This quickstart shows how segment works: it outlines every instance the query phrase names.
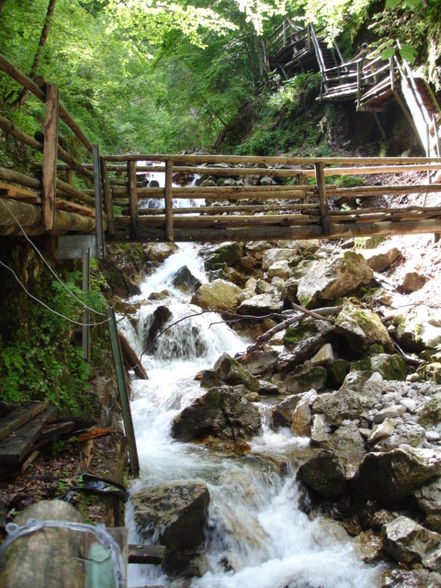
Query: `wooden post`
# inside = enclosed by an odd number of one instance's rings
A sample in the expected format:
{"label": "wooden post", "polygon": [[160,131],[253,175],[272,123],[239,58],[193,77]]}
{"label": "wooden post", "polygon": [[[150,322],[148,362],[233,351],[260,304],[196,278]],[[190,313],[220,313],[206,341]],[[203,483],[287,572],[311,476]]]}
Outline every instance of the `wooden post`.
{"label": "wooden post", "polygon": [[54,229],[55,217],[56,174],[58,147],[58,125],[59,103],[59,92],[57,87],[52,84],[47,84],[46,91],[46,107],[44,127],[43,161],[42,172],[42,197],[41,201],[42,215],[42,224],[44,229],[48,231]]}
{"label": "wooden post", "polygon": [[128,170],[127,168],[128,176],[128,186],[129,208],[130,213],[131,229],[132,237],[136,239],[138,236],[139,231],[138,212],[138,200],[137,196],[136,173],[136,161],[128,161]]}
{"label": "wooden post", "polygon": [[99,147],[95,143],[93,147],[94,182],[95,194],[96,229],[97,243],[97,255],[98,259],[104,259],[105,255],[105,246],[103,226],[102,211],[101,177]]}
{"label": "wooden post", "polygon": [[174,241],[173,211],[172,189],[173,173],[173,161],[167,159],[166,164],[165,193],[165,203],[166,225],[165,232],[167,241]]}
{"label": "wooden post", "polygon": [[109,330],[118,386],[120,397],[125,433],[127,438],[129,450],[131,471],[134,476],[138,478],[140,469],[136,443],[129,401],[129,397],[126,380],[123,361],[114,310],[110,308],[106,310],[109,321]]}
{"label": "wooden post", "polygon": [[100,159],[103,185],[104,197],[104,201],[105,209],[107,217],[107,229],[109,237],[113,238],[115,235],[115,229],[113,209],[112,196],[111,189],[107,167],[106,161],[101,157]]}
{"label": "wooden post", "polygon": [[320,163],[314,163],[317,186],[320,202],[321,221],[322,229],[322,233],[325,235],[329,233],[331,225],[329,217],[329,207],[325,184],[324,166]]}
{"label": "wooden post", "polygon": [[357,111],[360,109],[361,103],[362,87],[361,89],[362,68],[362,63],[360,59],[358,62],[357,60],[357,103],[356,107]]}
{"label": "wooden post", "polygon": [[[84,307],[83,316],[82,338],[83,356],[85,361],[89,362],[90,358],[90,310]],[[90,249],[83,249],[82,256],[82,287],[85,298],[87,301],[87,297],[90,287]]]}
{"label": "wooden post", "polygon": [[390,57],[389,60],[389,67],[390,83],[392,92],[395,92],[395,83],[394,66],[394,62],[393,57]]}

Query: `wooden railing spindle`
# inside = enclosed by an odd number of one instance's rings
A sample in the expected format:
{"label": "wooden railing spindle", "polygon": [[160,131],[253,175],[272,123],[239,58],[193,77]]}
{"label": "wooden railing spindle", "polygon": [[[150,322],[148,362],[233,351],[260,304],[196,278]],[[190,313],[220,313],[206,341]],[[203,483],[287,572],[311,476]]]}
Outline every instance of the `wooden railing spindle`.
{"label": "wooden railing spindle", "polygon": [[325,184],[325,179],[324,168],[323,164],[319,163],[314,164],[317,186],[319,196],[320,206],[321,219],[322,231],[324,235],[329,234],[331,226],[329,215],[329,207]]}
{"label": "wooden railing spindle", "polygon": [[167,241],[174,242],[173,210],[172,190],[173,172],[173,160],[167,160],[166,163],[165,191],[164,193],[165,203],[165,212],[166,216],[165,223],[165,232]]}
{"label": "wooden railing spindle", "polygon": [[46,108],[44,126],[44,134],[43,155],[41,205],[42,223],[44,230],[50,231],[54,228],[55,218],[56,175],[57,165],[58,143],[59,94],[58,88],[52,84],[48,84],[46,90]]}
{"label": "wooden railing spindle", "polygon": [[129,203],[130,221],[132,237],[137,240],[138,234],[138,226],[139,222],[138,215],[138,200],[136,180],[136,161],[128,161],[128,189]]}

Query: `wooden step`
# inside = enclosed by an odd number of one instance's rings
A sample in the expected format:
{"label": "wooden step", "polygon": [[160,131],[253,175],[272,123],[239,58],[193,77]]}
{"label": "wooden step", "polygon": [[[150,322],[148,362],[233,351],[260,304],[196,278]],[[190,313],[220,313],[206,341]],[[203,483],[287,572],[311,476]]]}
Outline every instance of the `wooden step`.
{"label": "wooden step", "polygon": [[33,447],[33,446],[45,424],[51,419],[56,416],[57,410],[55,407],[49,407],[42,412],[10,434],[0,442],[0,464],[20,464]]}
{"label": "wooden step", "polygon": [[48,408],[48,401],[42,402],[33,402],[22,405],[19,406],[0,419],[0,440],[2,440],[8,436],[17,429],[42,412]]}
{"label": "wooden step", "polygon": [[134,545],[130,544],[128,547],[128,563],[137,564],[162,564],[165,555],[166,547],[162,545]]}

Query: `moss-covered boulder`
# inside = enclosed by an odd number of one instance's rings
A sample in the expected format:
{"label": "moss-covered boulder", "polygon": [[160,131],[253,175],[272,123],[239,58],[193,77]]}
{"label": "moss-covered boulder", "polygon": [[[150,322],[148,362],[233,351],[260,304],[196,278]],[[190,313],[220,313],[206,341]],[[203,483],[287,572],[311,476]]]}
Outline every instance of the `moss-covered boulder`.
{"label": "moss-covered boulder", "polygon": [[335,322],[336,333],[346,341],[353,355],[358,356],[365,354],[372,345],[380,346],[386,351],[393,351],[393,343],[388,331],[377,314],[370,310],[359,307],[350,302],[346,302],[343,306]]}
{"label": "moss-covered boulder", "polygon": [[315,366],[309,363],[305,363],[294,368],[290,373],[278,374],[273,377],[273,381],[282,385],[286,390],[288,394],[297,394],[308,391],[313,388],[317,391],[321,391],[325,389],[327,378],[327,370],[322,366]]}
{"label": "moss-covered boulder", "polygon": [[213,370],[219,379],[221,381],[232,386],[243,385],[250,390],[257,392],[259,388],[259,382],[257,378],[250,373],[236,360],[226,353],[223,353],[218,359],[213,367]]}
{"label": "moss-covered boulder", "polygon": [[239,262],[243,254],[242,245],[237,242],[227,242],[229,243],[224,243],[220,246],[214,246],[203,250],[202,254],[205,259],[205,270],[214,270],[222,268],[224,265],[231,266]]}
{"label": "moss-covered boulder", "polygon": [[437,384],[441,384],[441,362],[431,362],[421,367],[416,371],[421,380],[429,380]]}
{"label": "moss-covered boulder", "polygon": [[352,369],[373,373],[375,372],[379,372],[385,380],[394,380],[405,381],[408,371],[407,365],[399,355],[395,354],[391,355],[382,353],[367,357],[359,361],[352,363]]}
{"label": "moss-covered boulder", "polygon": [[347,374],[348,374],[350,367],[350,362],[342,358],[338,358],[326,366],[328,374],[328,380],[327,385],[332,389],[336,389],[340,387],[343,383]]}
{"label": "moss-covered boulder", "polygon": [[333,301],[347,294],[355,291],[361,286],[369,284],[373,277],[373,272],[362,255],[348,251],[330,260],[328,259],[319,260],[312,263],[305,274],[300,278],[297,293],[297,297],[301,304],[310,308],[316,307],[319,303]]}
{"label": "moss-covered boulder", "polygon": [[200,286],[193,296],[191,302],[204,309],[209,310],[213,310],[219,312],[234,312],[238,306],[242,296],[242,292],[240,288],[231,282],[221,279],[217,279],[212,282]]}

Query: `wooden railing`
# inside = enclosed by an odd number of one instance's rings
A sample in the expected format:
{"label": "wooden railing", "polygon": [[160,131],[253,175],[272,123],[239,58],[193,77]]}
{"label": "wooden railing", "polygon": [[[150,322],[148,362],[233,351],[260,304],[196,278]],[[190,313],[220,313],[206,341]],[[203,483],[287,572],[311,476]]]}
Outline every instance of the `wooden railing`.
{"label": "wooden railing", "polygon": [[[7,136],[12,136],[31,149],[29,160],[34,161],[35,173],[31,175],[0,166],[0,195],[12,197],[12,201],[20,201],[20,211],[15,203],[15,209],[27,225],[32,225],[31,233],[73,231],[89,232],[97,229],[97,246],[100,257],[104,254],[103,227],[103,213],[101,203],[99,170],[100,162],[98,148],[91,143],[83,131],[60,101],[58,88],[54,84],[45,83],[40,86],[13,65],[7,58],[0,54],[0,71],[39,100],[45,104],[44,123],[40,133],[31,136],[4,116],[0,116],[0,128]],[[91,165],[86,165],[78,160],[77,156],[69,151],[59,135],[59,124],[61,120],[76,138],[83,160],[89,158],[95,162]],[[2,207],[0,213],[2,217],[2,234],[11,234],[4,227],[11,219]],[[39,222],[36,223],[35,209],[28,205],[38,204],[40,208]],[[85,188],[95,184],[95,193],[90,196]]]}
{"label": "wooden railing", "polygon": [[[118,214],[108,220],[108,233],[111,238],[122,240],[214,241],[235,240],[336,237],[352,234],[377,234],[423,232],[436,232],[440,230],[441,207],[420,207],[392,208],[394,196],[416,193],[441,193],[441,183],[381,185],[366,185],[354,187],[340,187],[335,184],[326,183],[327,179],[350,175],[365,177],[374,174],[381,176],[399,175],[410,171],[434,173],[441,168],[441,158],[304,158],[216,155],[171,155],[131,154],[127,155],[103,155],[103,167],[107,179],[106,194],[118,208]],[[149,187],[145,185],[145,175],[152,172],[162,172],[164,187]],[[383,196],[386,202],[383,206],[366,207],[367,198]],[[183,186],[173,182],[183,177],[193,178],[192,185]],[[146,201],[158,202],[158,207],[149,208]],[[176,207],[176,199],[183,200],[184,206]],[[340,205],[344,202],[351,203],[351,208]]]}

